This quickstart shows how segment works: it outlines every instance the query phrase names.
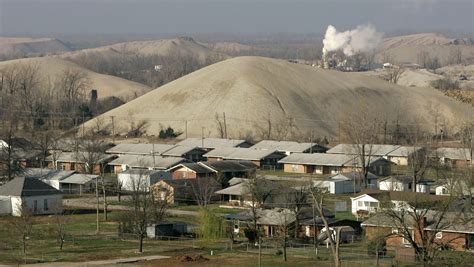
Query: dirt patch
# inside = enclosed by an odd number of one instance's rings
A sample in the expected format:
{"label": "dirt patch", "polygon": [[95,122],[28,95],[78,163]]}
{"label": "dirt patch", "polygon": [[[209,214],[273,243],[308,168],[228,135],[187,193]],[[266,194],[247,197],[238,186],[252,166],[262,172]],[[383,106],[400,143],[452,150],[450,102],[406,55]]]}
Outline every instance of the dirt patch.
{"label": "dirt patch", "polygon": [[177,256],[171,259],[177,262],[205,262],[209,261],[209,259],[205,257],[201,256],[203,255],[197,254],[199,255],[185,255]]}

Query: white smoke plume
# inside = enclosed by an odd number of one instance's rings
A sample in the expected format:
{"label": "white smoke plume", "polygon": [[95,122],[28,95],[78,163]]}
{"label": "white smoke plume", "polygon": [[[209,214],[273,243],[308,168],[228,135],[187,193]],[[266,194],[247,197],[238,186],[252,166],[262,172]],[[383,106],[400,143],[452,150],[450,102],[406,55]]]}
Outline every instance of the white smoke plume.
{"label": "white smoke plume", "polygon": [[343,32],[338,32],[335,26],[329,25],[326,31],[324,40],[323,41],[323,57],[329,52],[335,51],[342,50],[346,56],[351,56],[357,53],[362,52],[371,52],[377,49],[380,44],[382,39],[383,33],[377,32],[374,26],[370,24],[366,25],[360,25],[355,29]]}

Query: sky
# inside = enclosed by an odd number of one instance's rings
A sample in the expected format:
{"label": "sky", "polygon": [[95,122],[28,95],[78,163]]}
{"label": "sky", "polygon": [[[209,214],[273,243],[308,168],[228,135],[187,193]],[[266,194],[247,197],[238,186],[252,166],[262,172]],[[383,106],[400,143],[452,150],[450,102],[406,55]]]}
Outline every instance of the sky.
{"label": "sky", "polygon": [[315,0],[311,1],[287,0],[160,0],[0,0],[0,35],[90,34],[160,34],[183,33],[211,33],[216,32],[239,33],[324,33],[329,23],[340,30],[347,30],[361,24],[373,23],[378,30],[388,33],[395,32],[451,32],[472,34],[474,27],[474,0]]}

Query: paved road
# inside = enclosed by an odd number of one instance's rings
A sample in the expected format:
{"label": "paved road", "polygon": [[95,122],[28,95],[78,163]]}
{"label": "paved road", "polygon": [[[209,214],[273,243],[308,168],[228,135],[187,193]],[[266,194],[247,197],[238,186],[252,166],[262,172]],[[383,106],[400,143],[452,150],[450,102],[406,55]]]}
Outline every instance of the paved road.
{"label": "paved road", "polygon": [[[108,260],[93,261],[83,262],[58,262],[40,263],[36,264],[18,265],[9,265],[12,266],[45,266],[43,267],[52,266],[66,266],[77,267],[94,266],[98,265],[103,266],[109,266],[118,265],[123,266],[123,264],[129,264],[133,266],[133,264],[142,261],[148,261],[155,260],[171,258],[168,256],[151,255],[153,256],[134,257],[128,258],[123,258]],[[10,266],[8,265],[0,265],[1,266]]]}
{"label": "paved road", "polygon": [[[96,208],[96,204],[97,202],[95,197],[91,197],[89,198],[81,198],[67,199],[63,199],[63,206],[79,208],[94,209]],[[199,212],[192,211],[188,211],[173,209],[167,209],[167,213],[173,216],[197,216]],[[130,208],[129,206],[119,205],[112,205],[108,204],[108,210],[129,210]],[[108,201],[116,201],[118,200],[116,196],[110,196],[112,197],[107,197]],[[103,209],[103,204],[102,198],[99,198],[100,204],[100,208]],[[122,197],[123,200],[126,197]]]}

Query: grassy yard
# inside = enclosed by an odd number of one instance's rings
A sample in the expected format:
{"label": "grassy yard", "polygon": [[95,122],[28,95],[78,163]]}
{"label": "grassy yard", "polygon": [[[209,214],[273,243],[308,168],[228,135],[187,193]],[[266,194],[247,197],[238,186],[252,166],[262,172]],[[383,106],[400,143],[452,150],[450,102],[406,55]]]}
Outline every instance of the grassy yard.
{"label": "grassy yard", "polygon": [[[241,212],[245,210],[244,209],[232,208],[228,208],[218,207],[223,204],[217,203],[213,204],[208,205],[208,209],[209,208],[215,212],[221,214],[236,214]],[[196,205],[176,205],[172,207],[171,208],[171,209],[175,209],[189,211],[196,211],[196,212],[200,210],[200,206]]]}

